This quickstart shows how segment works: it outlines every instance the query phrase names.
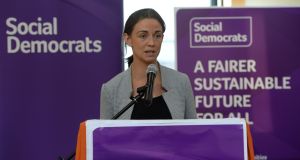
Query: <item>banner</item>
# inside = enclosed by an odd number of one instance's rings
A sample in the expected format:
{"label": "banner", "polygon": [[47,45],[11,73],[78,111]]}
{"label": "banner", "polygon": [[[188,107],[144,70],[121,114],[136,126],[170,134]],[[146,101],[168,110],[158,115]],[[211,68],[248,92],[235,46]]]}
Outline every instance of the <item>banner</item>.
{"label": "banner", "polygon": [[202,119],[223,118],[244,118],[250,124],[254,143],[255,159],[263,160],[270,159],[300,159],[300,141],[298,137],[300,133],[300,128],[296,121],[299,116],[300,72],[300,48],[299,44],[300,30],[300,8],[212,8],[214,9],[203,8],[193,9],[180,9],[176,11],[177,57],[178,70],[187,73],[190,77],[194,92],[196,105],[198,113],[198,117]]}
{"label": "banner", "polygon": [[50,160],[57,159],[59,155],[67,157],[75,150],[77,133],[80,122],[89,119],[99,118],[100,112],[100,91],[102,83],[107,81],[122,70],[122,50],[121,41],[123,21],[123,6],[122,1],[116,0],[87,1],[73,0],[42,0],[12,1],[6,0],[1,3],[0,9],[1,15],[0,22],[0,159],[28,160],[37,159]]}

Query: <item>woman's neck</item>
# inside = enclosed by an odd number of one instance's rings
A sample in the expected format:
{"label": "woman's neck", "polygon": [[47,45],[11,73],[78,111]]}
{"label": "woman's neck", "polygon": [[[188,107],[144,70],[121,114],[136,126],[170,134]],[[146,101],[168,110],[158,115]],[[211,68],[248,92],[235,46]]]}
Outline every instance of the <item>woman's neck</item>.
{"label": "woman's neck", "polygon": [[140,81],[142,80],[146,80],[146,74],[147,66],[146,64],[142,64],[136,63],[133,62],[131,67],[132,77],[134,79]]}
{"label": "woman's neck", "polygon": [[[135,78],[137,80],[146,80],[147,76],[147,69],[150,64],[143,63],[139,61],[134,61],[131,66],[132,76],[132,78]],[[155,63],[156,65],[158,64],[156,63]],[[159,67],[158,65],[157,68]]]}

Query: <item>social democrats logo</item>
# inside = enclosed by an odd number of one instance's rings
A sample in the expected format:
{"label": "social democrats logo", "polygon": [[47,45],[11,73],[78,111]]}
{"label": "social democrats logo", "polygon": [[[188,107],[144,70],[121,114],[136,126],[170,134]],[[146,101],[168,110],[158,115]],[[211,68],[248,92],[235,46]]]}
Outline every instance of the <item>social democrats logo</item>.
{"label": "social democrats logo", "polygon": [[70,53],[99,53],[102,51],[101,40],[94,40],[87,36],[84,36],[80,39],[73,40],[71,39],[60,39],[57,37],[60,33],[58,27],[58,17],[52,17],[51,20],[46,21],[42,19],[43,18],[38,16],[36,20],[27,22],[21,21],[17,18],[13,17],[8,17],[6,20],[6,24],[7,28],[6,32],[7,38],[7,53],[9,54],[22,53],[26,54],[47,53],[61,53],[65,54]]}
{"label": "social democrats logo", "polygon": [[218,48],[233,47],[247,47],[251,46],[252,42],[252,17],[193,17],[190,21],[190,48],[213,48],[220,47]]}

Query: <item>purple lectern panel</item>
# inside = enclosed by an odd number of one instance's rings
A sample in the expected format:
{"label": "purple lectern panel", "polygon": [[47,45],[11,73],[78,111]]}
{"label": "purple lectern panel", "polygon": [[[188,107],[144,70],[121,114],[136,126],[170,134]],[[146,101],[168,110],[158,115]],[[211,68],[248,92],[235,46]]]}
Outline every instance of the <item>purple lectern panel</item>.
{"label": "purple lectern panel", "polygon": [[160,159],[185,160],[208,159],[222,159],[239,160],[244,159],[244,152],[243,129],[242,125],[181,125],[177,126],[142,126],[120,127],[103,127],[95,129],[93,133],[93,160],[115,160],[125,159],[136,160],[156,160]]}

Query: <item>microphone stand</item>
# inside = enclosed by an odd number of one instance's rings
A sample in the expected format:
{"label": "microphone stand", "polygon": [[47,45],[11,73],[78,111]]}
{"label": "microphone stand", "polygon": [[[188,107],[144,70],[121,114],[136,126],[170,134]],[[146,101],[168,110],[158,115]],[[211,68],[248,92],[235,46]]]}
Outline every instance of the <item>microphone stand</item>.
{"label": "microphone stand", "polygon": [[77,152],[73,152],[67,159],[62,158],[64,157],[59,156],[58,160],[71,160],[75,157],[75,153]]}
{"label": "microphone stand", "polygon": [[120,111],[114,116],[113,116],[112,120],[116,120],[117,119],[126,111],[133,105],[139,101],[144,95],[146,90],[148,87],[148,85],[147,85],[137,88],[138,95],[129,99],[133,100],[128,104]]}
{"label": "microphone stand", "polygon": [[[117,119],[132,106],[138,102],[140,101],[140,99],[144,96],[146,89],[147,91],[148,86],[147,84],[141,87],[137,88],[138,95],[134,96],[136,97],[131,97],[131,102],[129,103],[120,111],[114,116],[113,115],[112,120],[116,120]],[[76,152],[73,152],[66,160],[72,160],[75,156]],[[65,160],[63,157],[59,156],[58,160]]]}

